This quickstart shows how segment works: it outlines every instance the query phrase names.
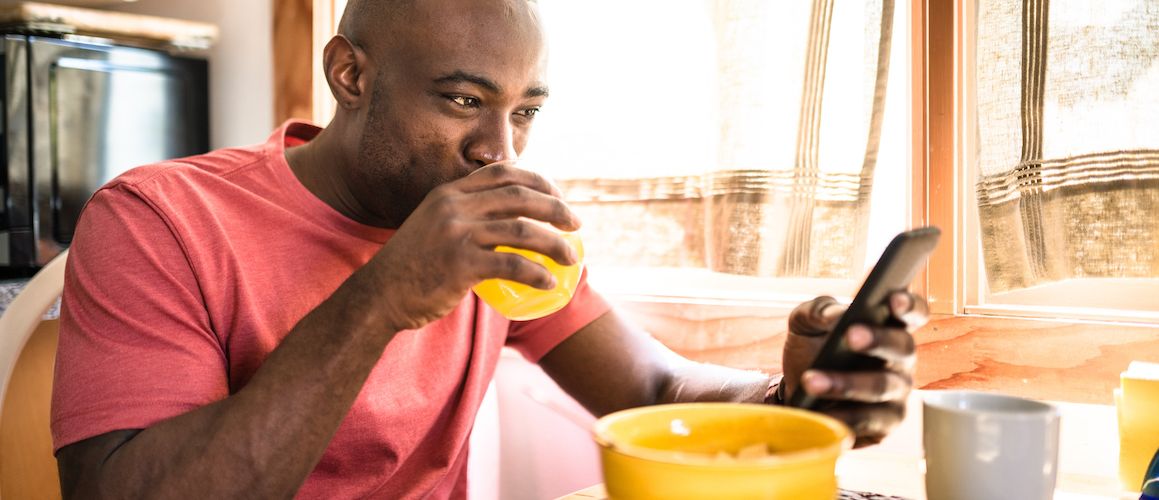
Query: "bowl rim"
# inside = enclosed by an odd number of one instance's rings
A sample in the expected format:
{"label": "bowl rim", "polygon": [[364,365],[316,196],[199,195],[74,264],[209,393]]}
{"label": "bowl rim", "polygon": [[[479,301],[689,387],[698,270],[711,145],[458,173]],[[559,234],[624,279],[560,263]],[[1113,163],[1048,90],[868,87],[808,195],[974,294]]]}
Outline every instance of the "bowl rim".
{"label": "bowl rim", "polygon": [[[922,412],[935,412],[959,416],[970,415],[979,415],[1006,420],[1037,420],[1045,418],[1057,418],[1062,414],[1057,406],[1047,402],[1008,394],[985,392],[981,391],[948,389],[927,391],[921,395]],[[1015,409],[998,409],[982,406],[973,406],[981,402],[1003,402],[1021,405]]]}
{"label": "bowl rim", "polygon": [[[825,414],[797,408],[754,403],[718,402],[692,402],[659,404],[621,410],[601,417],[593,425],[593,438],[600,448],[614,453],[647,461],[675,465],[689,465],[728,468],[739,466],[770,466],[806,463],[840,456],[841,452],[852,449],[853,437],[851,430],[842,422]],[[782,413],[806,418],[834,431],[841,438],[829,445],[801,450],[774,454],[757,458],[733,461],[721,461],[713,456],[656,449],[622,443],[616,443],[607,435],[612,424],[638,414],[680,410],[687,408],[714,408],[739,408],[761,412]]]}

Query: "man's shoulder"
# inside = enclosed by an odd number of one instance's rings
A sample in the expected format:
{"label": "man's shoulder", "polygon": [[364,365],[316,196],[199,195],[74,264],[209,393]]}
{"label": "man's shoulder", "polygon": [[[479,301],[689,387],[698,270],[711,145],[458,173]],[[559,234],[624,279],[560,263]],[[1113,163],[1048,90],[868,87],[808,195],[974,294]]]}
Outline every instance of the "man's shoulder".
{"label": "man's shoulder", "polygon": [[118,176],[105,185],[104,188],[127,187],[136,190],[146,190],[175,183],[194,183],[217,182],[228,178],[239,172],[268,163],[268,152],[260,146],[217,149],[203,154],[181,158],[166,160],[133,168]]}

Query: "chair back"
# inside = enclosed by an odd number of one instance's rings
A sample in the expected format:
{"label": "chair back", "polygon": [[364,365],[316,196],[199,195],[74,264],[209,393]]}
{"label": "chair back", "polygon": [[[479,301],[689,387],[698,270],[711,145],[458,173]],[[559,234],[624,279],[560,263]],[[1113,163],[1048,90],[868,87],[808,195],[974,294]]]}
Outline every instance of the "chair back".
{"label": "chair back", "polygon": [[13,499],[31,498],[44,499],[60,499],[60,489],[56,461],[53,455],[49,419],[53,373],[57,341],[57,320],[43,321],[44,316],[62,293],[67,250],[55,258],[34,276],[0,316],[0,498]]}

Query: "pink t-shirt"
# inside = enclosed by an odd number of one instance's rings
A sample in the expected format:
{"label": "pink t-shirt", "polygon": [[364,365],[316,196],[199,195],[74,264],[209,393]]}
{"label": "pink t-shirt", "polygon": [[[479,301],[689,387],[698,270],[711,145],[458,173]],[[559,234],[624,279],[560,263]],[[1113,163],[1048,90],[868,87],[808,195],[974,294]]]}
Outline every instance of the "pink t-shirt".
{"label": "pink t-shirt", "polygon": [[[381,248],[394,231],[361,225],[327,206],[301,185],[285,161],[284,148],[313,139],[319,129],[306,123],[288,122],[263,145],[226,150],[134,169],[99,189],[85,209],[71,247],[67,269],[52,410],[52,427],[55,449],[113,430],[141,428],[225,398],[243,388],[290,329]],[[609,309],[608,304],[582,282],[575,299],[562,311],[535,322],[509,322],[470,294],[447,316],[415,332],[402,332],[390,342],[321,460],[300,491],[299,498],[458,498],[465,495],[468,436],[504,344],[534,361]]]}

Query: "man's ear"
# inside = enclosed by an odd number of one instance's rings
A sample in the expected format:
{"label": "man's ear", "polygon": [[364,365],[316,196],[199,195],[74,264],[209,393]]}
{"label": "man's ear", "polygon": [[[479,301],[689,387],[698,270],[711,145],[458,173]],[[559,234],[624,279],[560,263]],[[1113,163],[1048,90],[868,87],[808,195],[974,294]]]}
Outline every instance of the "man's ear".
{"label": "man's ear", "polygon": [[368,83],[365,77],[366,66],[368,62],[364,51],[343,35],[335,35],[325,46],[323,54],[323,64],[325,77],[339,107],[349,109],[357,108],[361,105]]}

